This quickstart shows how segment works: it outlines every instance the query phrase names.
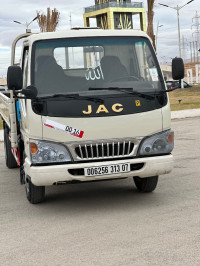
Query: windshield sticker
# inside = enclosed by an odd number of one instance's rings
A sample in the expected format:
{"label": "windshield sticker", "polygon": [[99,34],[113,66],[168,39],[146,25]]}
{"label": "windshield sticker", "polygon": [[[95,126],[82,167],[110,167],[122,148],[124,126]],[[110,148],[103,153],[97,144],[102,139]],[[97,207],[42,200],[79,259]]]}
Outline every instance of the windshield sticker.
{"label": "windshield sticker", "polygon": [[76,137],[82,138],[84,134],[84,131],[71,127],[72,126],[62,124],[48,119],[46,119],[45,123],[44,121],[44,126],[52,128],[69,134]]}
{"label": "windshield sticker", "polygon": [[156,68],[149,68],[150,76],[151,74],[152,81],[158,81],[158,73]]}
{"label": "windshield sticker", "polygon": [[98,67],[94,68],[88,68],[85,75],[87,81],[88,80],[103,79],[104,81],[104,77],[103,72],[100,64]]}

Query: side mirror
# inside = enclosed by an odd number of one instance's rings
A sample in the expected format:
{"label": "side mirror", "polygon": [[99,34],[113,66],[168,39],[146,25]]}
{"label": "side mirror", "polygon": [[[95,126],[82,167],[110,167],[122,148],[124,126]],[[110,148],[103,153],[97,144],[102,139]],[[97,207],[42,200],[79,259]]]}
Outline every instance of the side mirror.
{"label": "side mirror", "polygon": [[8,90],[21,90],[23,85],[23,77],[21,68],[18,66],[11,66],[8,68],[7,75],[7,84]]}
{"label": "side mirror", "polygon": [[22,89],[21,93],[25,95],[25,98],[30,99],[35,99],[37,96],[38,91],[37,90],[34,86],[29,86],[25,89]]}
{"label": "side mirror", "polygon": [[184,66],[183,59],[181,58],[174,58],[172,61],[172,78],[175,80],[179,80],[184,78]]}

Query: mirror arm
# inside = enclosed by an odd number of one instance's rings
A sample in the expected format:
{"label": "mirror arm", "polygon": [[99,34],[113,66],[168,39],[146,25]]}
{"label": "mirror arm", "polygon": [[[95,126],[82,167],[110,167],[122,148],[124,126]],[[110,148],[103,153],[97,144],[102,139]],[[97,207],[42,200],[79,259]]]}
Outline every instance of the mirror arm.
{"label": "mirror arm", "polygon": [[13,90],[14,96],[14,98],[19,99],[33,99],[28,97],[24,96],[26,97],[22,96],[19,96],[18,93],[24,94],[23,93],[23,89],[21,90]]}
{"label": "mirror arm", "polygon": [[13,90],[14,96],[14,98],[19,99],[28,99],[26,97],[18,96],[18,93],[22,93],[22,90]]}
{"label": "mirror arm", "polygon": [[[13,91],[15,98],[24,99],[33,99],[37,97],[37,90],[36,88],[32,86],[29,86],[25,89],[18,90],[14,89]],[[18,96],[19,93],[23,94],[25,96]]]}

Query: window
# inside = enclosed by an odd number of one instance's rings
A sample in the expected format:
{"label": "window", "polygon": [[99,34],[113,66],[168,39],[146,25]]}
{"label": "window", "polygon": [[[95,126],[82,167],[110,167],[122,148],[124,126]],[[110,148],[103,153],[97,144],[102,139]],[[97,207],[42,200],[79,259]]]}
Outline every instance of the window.
{"label": "window", "polygon": [[66,93],[81,93],[85,95],[93,95],[101,93],[108,94],[112,94],[115,92],[109,90],[105,91],[91,90],[90,88],[116,87],[121,88],[131,88],[142,92],[146,92],[164,89],[164,82],[160,82],[162,79],[162,75],[152,47],[148,39],[139,37],[78,37],[76,38],[67,38],[51,40],[37,41],[33,46],[32,75],[32,82],[38,90],[39,95],[45,94]]}
{"label": "window", "polygon": [[27,86],[28,70],[28,59],[29,51],[29,47],[24,47],[23,60],[22,66],[23,78],[23,88],[26,88]]}
{"label": "window", "polygon": [[96,47],[98,46],[93,47],[87,46],[89,47],[63,47],[55,48],[54,51],[54,56],[58,65],[59,65],[64,69],[81,69],[91,67],[96,67],[100,64],[100,60],[103,56],[103,47]]}

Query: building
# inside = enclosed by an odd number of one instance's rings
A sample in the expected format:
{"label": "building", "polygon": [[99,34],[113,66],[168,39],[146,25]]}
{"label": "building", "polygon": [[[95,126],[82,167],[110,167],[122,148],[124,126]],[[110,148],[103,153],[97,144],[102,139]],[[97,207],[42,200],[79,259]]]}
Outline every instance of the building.
{"label": "building", "polygon": [[167,80],[172,80],[172,69],[171,65],[163,65],[161,64],[160,66],[163,73],[164,78]]}
{"label": "building", "polygon": [[6,78],[0,78],[0,86],[6,86],[7,85],[7,81]]}
{"label": "building", "polygon": [[198,62],[192,62],[188,63],[185,63],[185,78],[187,81],[187,82],[191,84],[196,83],[200,83],[200,63]]}
{"label": "building", "polygon": [[[200,63],[196,62],[188,62],[184,64],[185,66],[185,75],[184,79],[187,83],[192,84],[199,84],[200,82]],[[172,69],[171,65],[162,65],[162,64],[160,65],[164,76],[166,80],[172,80]]]}
{"label": "building", "polygon": [[95,0],[95,6],[85,7],[85,12],[83,15],[85,28],[90,26],[90,18],[96,18],[96,24],[98,28],[105,29],[132,29],[134,25],[133,17],[136,15],[139,15],[140,23],[140,29],[146,32],[146,24],[145,9],[142,2],[131,2],[131,0]]}

